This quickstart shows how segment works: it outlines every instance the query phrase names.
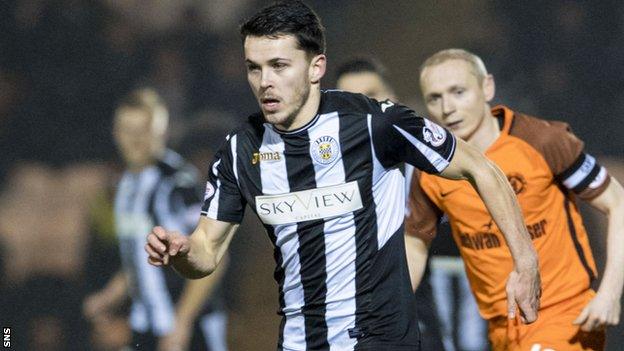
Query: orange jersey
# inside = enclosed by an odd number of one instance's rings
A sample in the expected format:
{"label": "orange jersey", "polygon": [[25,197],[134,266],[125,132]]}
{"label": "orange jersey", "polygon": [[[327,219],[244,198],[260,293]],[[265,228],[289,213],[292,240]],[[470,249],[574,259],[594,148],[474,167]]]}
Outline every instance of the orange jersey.
{"label": "orange jersey", "polygon": [[[520,203],[528,231],[538,254],[543,292],[540,305],[544,308],[580,294],[588,289],[596,274],[595,264],[579,211],[574,200],[575,194],[585,199],[590,199],[600,194],[607,186],[609,179],[605,169],[596,163],[595,159],[583,152],[583,143],[570,132],[567,123],[547,121],[517,113],[503,106],[498,106],[491,110],[501,126],[501,134],[484,154],[498,165],[506,175]],[[406,222],[406,234],[420,237],[428,241],[435,235],[435,225],[441,212],[446,213],[450,222],[454,239],[464,260],[466,271],[482,315],[486,319],[506,315],[506,301],[505,284],[513,265],[512,258],[504,237],[490,215],[477,193],[467,181],[454,181],[415,171],[412,179],[409,202],[410,210]]]}

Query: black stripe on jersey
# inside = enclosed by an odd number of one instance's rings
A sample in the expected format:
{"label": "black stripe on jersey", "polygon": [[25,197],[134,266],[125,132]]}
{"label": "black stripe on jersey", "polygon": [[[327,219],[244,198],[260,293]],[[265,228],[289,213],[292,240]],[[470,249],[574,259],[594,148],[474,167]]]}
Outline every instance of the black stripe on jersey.
{"label": "black stripe on jersey", "polygon": [[570,205],[570,200],[566,197],[564,201],[564,206],[569,229],[571,238],[574,244],[574,246],[581,262],[589,277],[589,283],[591,284],[594,280],[596,278],[593,271],[590,267],[582,247],[579,241],[576,229],[571,215]]}
{"label": "black stripe on jersey", "polygon": [[[305,320],[306,344],[308,349],[317,350],[329,350],[327,324],[325,319],[326,307],[325,302],[327,291],[326,281],[327,277],[324,232],[324,221],[322,219],[297,223],[297,231],[299,242],[300,275],[304,292],[304,305],[302,310]],[[283,136],[285,147],[284,152],[290,190],[292,192],[300,191],[316,187],[315,171],[309,151],[309,138],[307,131],[295,136]]]}
{"label": "black stripe on jersey", "polygon": [[594,166],[588,175],[576,186],[572,189],[576,194],[580,193],[586,189],[596,178],[600,172],[601,170],[601,166],[596,162]]}
{"label": "black stripe on jersey", "polygon": [[574,161],[572,165],[564,171],[555,177],[561,182],[565,181],[568,178],[572,175],[582,166],[585,161],[586,157],[586,153],[581,153],[578,158]]}
{"label": "black stripe on jersey", "polygon": [[281,252],[281,248],[277,246],[277,238],[274,231],[274,227],[270,225],[264,225],[268,235],[273,245],[273,251],[274,258],[276,265],[274,272],[274,278],[278,284],[279,300],[279,307],[278,314],[282,315],[282,319],[280,323],[278,339],[278,351],[283,350],[284,330],[285,324],[285,318],[282,311],[285,307],[284,293],[283,289],[285,277],[285,273],[283,267],[283,258]]}
{"label": "black stripe on jersey", "polygon": [[354,212],[356,253],[355,266],[356,273],[355,278],[356,297],[355,330],[366,330],[366,323],[363,319],[369,309],[371,290],[364,284],[370,281],[369,273],[371,270],[372,258],[378,250],[377,243],[377,221],[372,189],[373,160],[371,150],[367,119],[359,115],[340,117],[340,128],[339,135],[341,143],[343,166],[344,164],[346,182],[357,180],[363,204],[363,208]]}

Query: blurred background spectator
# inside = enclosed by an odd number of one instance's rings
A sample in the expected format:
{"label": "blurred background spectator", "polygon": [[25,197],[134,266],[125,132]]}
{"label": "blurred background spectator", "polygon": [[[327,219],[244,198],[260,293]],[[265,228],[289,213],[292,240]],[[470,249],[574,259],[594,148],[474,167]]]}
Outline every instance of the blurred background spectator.
{"label": "blurred background spectator", "polygon": [[[86,330],[81,323],[79,305],[86,292],[97,290],[114,270],[110,261],[118,262],[114,235],[109,233],[110,195],[120,169],[111,136],[113,109],[119,98],[138,85],[153,84],[171,108],[171,145],[205,172],[210,151],[188,145],[220,145],[226,130],[240,122],[257,107],[247,85],[237,24],[269,0],[206,1],[202,0],[5,0],[0,3],[0,210],[1,325],[14,327],[15,349],[46,350],[89,349],[89,340],[110,338],[112,332]],[[359,54],[372,54],[387,65],[396,91],[408,105],[423,113],[418,92],[418,66],[426,56],[446,47],[462,47],[481,55],[503,88],[496,93],[500,99],[518,102],[512,107],[523,112],[567,121],[588,146],[588,152],[624,163],[624,92],[619,88],[624,86],[624,3],[619,1],[583,2],[570,0],[510,2],[475,0],[458,2],[420,1],[345,1],[308,0],[327,26],[329,78],[341,60]],[[228,344],[232,350],[262,350],[274,348],[276,336],[266,330],[277,330],[277,290],[272,281],[271,246],[255,219],[249,218],[232,243],[230,273],[228,303],[231,313]],[[609,332],[610,351],[624,343],[623,323]],[[115,349],[115,340],[99,340],[110,345],[92,349]],[[123,331],[124,325],[111,320],[110,330]],[[324,87],[332,88],[336,82],[325,79]],[[113,333],[123,339],[123,332]]]}

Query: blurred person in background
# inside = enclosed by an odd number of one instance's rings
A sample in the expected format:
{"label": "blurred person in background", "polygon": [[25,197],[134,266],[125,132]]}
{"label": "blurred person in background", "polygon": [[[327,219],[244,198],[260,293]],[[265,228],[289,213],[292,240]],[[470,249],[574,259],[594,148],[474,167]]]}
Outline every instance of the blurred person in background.
{"label": "blurred person in background", "polygon": [[[345,62],[338,68],[336,78],[336,89],[362,94],[379,101],[391,100],[397,101],[396,96],[385,75],[385,67],[371,58],[355,58]],[[440,327],[432,295],[432,289],[429,279],[429,265],[427,261],[424,276],[418,286],[414,285],[412,287],[415,291],[419,321],[419,326],[422,337],[421,350],[441,351],[445,349],[440,332]],[[405,168],[405,178],[409,179],[414,167],[406,163]],[[405,247],[415,244],[416,239],[410,236],[405,236]],[[408,255],[407,260],[412,259]]]}
{"label": "blurred person in background", "polygon": [[[506,308],[504,278],[511,268],[509,253],[499,230],[475,191],[466,183],[453,183],[416,171],[411,183],[410,204],[413,210],[408,219],[408,233],[429,244],[435,233],[434,224],[443,211],[448,215],[454,237],[466,264],[466,270],[482,316],[489,321],[489,338],[494,350],[603,350],[605,343],[605,327],[619,324],[620,302],[624,280],[624,189],[592,156],[584,152],[584,144],[572,132],[566,123],[535,118],[512,110],[505,106],[489,107],[495,92],[494,77],[489,75],[480,57],[461,49],[447,49],[432,55],[421,66],[420,81],[425,104],[432,117],[491,158],[506,174],[522,207],[527,227],[538,253],[543,286],[539,319],[532,325],[523,325],[509,316],[510,311]],[[596,293],[589,286],[596,277],[596,269],[589,242],[576,202],[579,197],[608,216],[607,243],[607,261],[603,279]],[[419,253],[427,255],[426,248]]]}
{"label": "blurred person in background", "polygon": [[129,319],[133,334],[132,346],[140,350],[207,350],[214,351],[226,349],[226,319],[221,300],[220,283],[224,269],[205,279],[187,282],[170,269],[154,267],[147,264],[147,255],[143,249],[145,234],[153,225],[165,225],[187,234],[199,216],[201,205],[201,189],[198,184],[198,172],[180,156],[165,146],[169,111],[155,91],[144,88],[133,91],[119,104],[114,117],[114,137],[126,165],[126,170],[118,186],[114,206],[114,217],[116,232],[119,240],[122,268],[103,289],[85,299],[83,309],[85,315],[96,325],[129,297],[133,299]]}
{"label": "blurred person in background", "polygon": [[283,317],[277,348],[285,350],[420,350],[420,343],[415,304],[406,264],[403,226],[405,205],[404,178],[397,165],[408,162],[421,169],[453,179],[469,179],[479,188],[507,236],[517,264],[509,276],[510,299],[524,311],[523,320],[529,324],[536,319],[540,288],[537,261],[512,190],[500,172],[481,154],[434,123],[417,116],[406,107],[389,101],[379,102],[363,95],[339,91],[322,91],[319,86],[326,70],[324,30],[317,15],[301,1],[280,1],[257,12],[240,27],[249,84],[261,109],[227,136],[210,168],[201,219],[191,237],[158,226],[148,235],[145,249],[149,254],[149,263],[158,266],[171,265],[185,277],[198,279],[214,273],[243,218],[247,203],[261,219],[273,244],[276,263],[275,277],[280,288],[280,313]]}
{"label": "blurred person in background", "polygon": [[79,306],[85,292],[85,283],[88,240],[88,205],[102,186],[105,178],[102,167],[96,164],[74,164],[56,168],[36,162],[23,162],[14,166],[9,173],[6,183],[0,196],[0,243],[2,259],[5,263],[1,273],[3,292],[0,319],[3,325],[13,327],[14,333],[12,340],[13,347],[18,350],[82,350],[87,341]]}

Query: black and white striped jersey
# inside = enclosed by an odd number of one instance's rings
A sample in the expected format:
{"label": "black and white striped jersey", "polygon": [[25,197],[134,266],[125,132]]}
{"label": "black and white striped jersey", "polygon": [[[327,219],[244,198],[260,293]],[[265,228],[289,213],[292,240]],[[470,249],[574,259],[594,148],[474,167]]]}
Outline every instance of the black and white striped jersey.
{"label": "black and white striped jersey", "polygon": [[201,189],[198,182],[197,171],[177,154],[168,150],[161,161],[136,173],[125,171],[117,189],[114,206],[115,225],[119,243],[123,268],[130,274],[132,302],[130,320],[133,331],[146,332],[150,331],[156,335],[162,335],[170,332],[173,326],[175,313],[175,304],[184,285],[184,280],[169,268],[162,268],[149,265],[147,261],[147,254],[144,249],[146,235],[157,225],[184,233],[190,233],[199,218],[201,203]]}
{"label": "black and white striped jersey", "polygon": [[362,95],[336,91],[323,91],[318,113],[313,120],[298,130],[282,132],[265,122],[261,114],[252,115],[244,125],[228,135],[210,168],[202,214],[221,221],[239,223],[247,203],[261,219],[273,244],[276,263],[275,277],[279,286],[280,312],[283,316],[278,348],[285,350],[418,350],[419,337],[404,248],[403,229],[405,199],[403,175],[397,166],[406,161],[427,172],[438,173],[445,169],[453,156],[455,145],[454,136],[435,124],[416,115],[407,108],[389,101],[378,102]]}

